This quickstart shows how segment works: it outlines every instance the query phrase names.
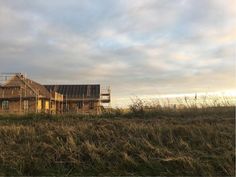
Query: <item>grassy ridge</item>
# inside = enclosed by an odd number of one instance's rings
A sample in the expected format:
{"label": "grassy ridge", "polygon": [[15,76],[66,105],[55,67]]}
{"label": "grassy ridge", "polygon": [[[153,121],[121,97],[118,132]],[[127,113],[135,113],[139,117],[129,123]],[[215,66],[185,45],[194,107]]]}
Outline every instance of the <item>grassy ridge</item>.
{"label": "grassy ridge", "polygon": [[178,175],[211,176],[234,176],[235,172],[234,168],[235,164],[235,121],[234,116],[235,112],[234,107],[220,108],[212,108],[207,111],[200,110],[194,113],[189,110],[163,111],[164,112],[142,111],[138,110],[131,113],[125,113],[120,110],[114,110],[105,114],[97,119],[87,117],[72,115],[54,117],[47,115],[32,115],[19,117],[9,116],[0,116],[0,175],[166,175],[170,175],[174,176]]}

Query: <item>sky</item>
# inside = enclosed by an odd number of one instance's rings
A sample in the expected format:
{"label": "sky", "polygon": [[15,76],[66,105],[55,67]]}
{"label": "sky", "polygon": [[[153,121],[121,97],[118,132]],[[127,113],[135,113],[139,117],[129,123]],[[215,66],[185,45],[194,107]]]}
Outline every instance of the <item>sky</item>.
{"label": "sky", "polygon": [[32,79],[41,83],[48,84],[100,84],[104,86],[111,85],[112,93],[112,102],[114,106],[128,103],[131,97],[154,97],[158,95],[170,95],[196,93],[223,92],[236,93],[236,76],[235,71],[236,63],[236,0],[230,0],[108,0],[0,0],[0,72],[22,72]]}

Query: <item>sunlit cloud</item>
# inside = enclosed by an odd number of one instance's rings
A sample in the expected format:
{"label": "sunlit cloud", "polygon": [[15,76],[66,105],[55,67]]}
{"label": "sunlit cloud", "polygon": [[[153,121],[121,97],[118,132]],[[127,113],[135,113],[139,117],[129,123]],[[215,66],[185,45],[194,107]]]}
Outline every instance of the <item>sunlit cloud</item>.
{"label": "sunlit cloud", "polygon": [[59,1],[53,0],[49,1],[35,0],[10,0],[6,1],[0,0],[0,72],[27,72],[29,77],[43,83],[100,83],[104,85],[111,85],[115,105],[125,99],[129,100],[131,95],[140,95],[183,94],[201,92],[221,92],[235,90],[236,86],[235,73],[236,20],[235,1],[231,0],[226,2],[222,0],[182,0],[178,1],[164,0],[157,1],[153,0],[132,0],[128,1],[124,0],[117,1],[103,0],[99,1],[85,0],[79,1],[75,0]]}

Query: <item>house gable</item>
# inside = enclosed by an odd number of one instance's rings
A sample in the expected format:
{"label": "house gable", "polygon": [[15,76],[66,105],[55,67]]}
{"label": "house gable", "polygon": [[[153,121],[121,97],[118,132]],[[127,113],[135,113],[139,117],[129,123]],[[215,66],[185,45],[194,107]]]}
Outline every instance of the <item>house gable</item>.
{"label": "house gable", "polygon": [[24,95],[29,97],[32,96],[36,96],[41,97],[50,98],[50,94],[48,90],[42,85],[38,84],[38,83],[24,77],[25,76],[20,75],[16,75],[12,77],[7,83],[2,86],[2,90],[4,88],[18,87],[22,89]]}

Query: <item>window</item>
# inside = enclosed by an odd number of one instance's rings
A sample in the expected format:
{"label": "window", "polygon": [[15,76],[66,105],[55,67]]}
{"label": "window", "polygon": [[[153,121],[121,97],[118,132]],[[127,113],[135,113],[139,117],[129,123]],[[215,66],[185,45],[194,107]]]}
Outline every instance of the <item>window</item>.
{"label": "window", "polygon": [[29,103],[28,105],[28,100],[24,100],[23,103],[23,105],[24,111],[28,111]]}
{"label": "window", "polygon": [[89,103],[89,109],[94,109],[94,102],[92,101],[90,102]]}
{"label": "window", "polygon": [[83,107],[83,103],[84,102],[80,101],[77,103],[78,109],[82,109]]}
{"label": "window", "polygon": [[45,110],[49,110],[49,101],[45,101]]}
{"label": "window", "polygon": [[42,100],[38,100],[37,105],[38,112],[39,111],[41,111],[42,107]]}
{"label": "window", "polygon": [[9,110],[9,101],[5,100],[3,101],[2,102],[2,109],[5,110]]}

